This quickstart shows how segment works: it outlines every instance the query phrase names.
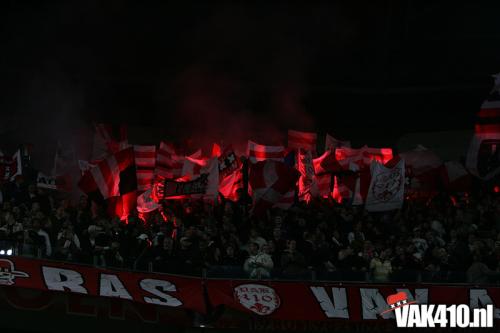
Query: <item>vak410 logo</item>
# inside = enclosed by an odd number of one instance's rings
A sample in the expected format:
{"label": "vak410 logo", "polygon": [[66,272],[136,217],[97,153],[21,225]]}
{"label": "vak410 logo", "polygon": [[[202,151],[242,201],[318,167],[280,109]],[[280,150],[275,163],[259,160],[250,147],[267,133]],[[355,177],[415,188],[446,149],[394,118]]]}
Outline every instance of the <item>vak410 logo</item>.
{"label": "vak410 logo", "polygon": [[414,301],[409,300],[405,292],[399,292],[387,297],[387,302],[390,308],[381,313],[383,314],[394,311],[396,319],[396,323],[398,327],[422,328],[427,327],[445,327],[474,328],[485,327],[489,328],[493,327],[493,323],[494,309],[493,305],[486,305],[486,308],[480,308],[470,309],[466,304],[455,305],[433,304],[418,304]]}
{"label": "vak410 logo", "polygon": [[280,298],[273,288],[264,285],[256,284],[243,284],[234,288],[234,296],[241,305],[255,313],[262,316],[272,314],[280,305]]}

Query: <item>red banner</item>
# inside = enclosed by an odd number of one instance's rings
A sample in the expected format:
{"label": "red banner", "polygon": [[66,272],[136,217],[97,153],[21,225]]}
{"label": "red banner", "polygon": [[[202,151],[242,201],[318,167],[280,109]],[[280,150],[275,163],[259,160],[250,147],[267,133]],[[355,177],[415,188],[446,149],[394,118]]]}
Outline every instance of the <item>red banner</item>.
{"label": "red banner", "polygon": [[[216,306],[223,304],[233,309],[241,311],[262,319],[266,318],[280,320],[313,321],[331,320],[356,321],[394,319],[393,312],[382,313],[390,308],[386,300],[388,296],[403,290],[408,296],[410,301],[414,300],[420,304],[466,304],[473,308],[481,308],[488,304],[500,305],[500,288],[475,288],[463,286],[409,285],[402,286],[398,284],[390,285],[348,284],[284,282],[242,281],[208,280],[207,287],[211,302]],[[500,309],[495,308],[495,319],[500,319]]]}
{"label": "red banner", "polygon": [[47,291],[58,291],[75,293],[85,295],[118,298],[148,304],[178,308],[191,309],[201,313],[205,312],[205,303],[203,297],[201,279],[160,274],[119,271],[114,271],[87,266],[14,257],[0,259],[0,285],[21,287]]}
{"label": "red banner", "polygon": [[[403,292],[408,296],[408,301],[415,301],[420,304],[439,304],[454,305],[465,304],[473,308],[482,308],[489,304],[495,305],[494,318],[500,320],[500,287],[483,287],[416,284],[412,285],[388,284],[360,284],[326,283],[243,280],[217,280],[176,276],[163,274],[116,271],[80,265],[16,257],[0,258],[0,285],[48,291],[66,292],[71,295],[106,297],[180,310],[186,309],[205,314],[217,321],[225,321],[228,317],[221,316],[216,319],[211,315],[224,305],[226,314],[238,312],[241,319],[257,321],[308,322],[322,321],[345,322],[384,322],[395,317],[386,300],[388,296]],[[208,293],[207,299],[204,287]]]}

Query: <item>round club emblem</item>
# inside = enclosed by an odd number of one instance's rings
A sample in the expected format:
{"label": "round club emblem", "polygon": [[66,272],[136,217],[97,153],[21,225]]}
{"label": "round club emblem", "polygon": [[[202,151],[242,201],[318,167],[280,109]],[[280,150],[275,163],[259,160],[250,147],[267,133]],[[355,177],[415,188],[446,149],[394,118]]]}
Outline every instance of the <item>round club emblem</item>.
{"label": "round club emblem", "polygon": [[274,289],[268,286],[256,284],[243,284],[234,288],[234,295],[241,305],[255,313],[264,316],[273,313],[280,305],[280,299]]}

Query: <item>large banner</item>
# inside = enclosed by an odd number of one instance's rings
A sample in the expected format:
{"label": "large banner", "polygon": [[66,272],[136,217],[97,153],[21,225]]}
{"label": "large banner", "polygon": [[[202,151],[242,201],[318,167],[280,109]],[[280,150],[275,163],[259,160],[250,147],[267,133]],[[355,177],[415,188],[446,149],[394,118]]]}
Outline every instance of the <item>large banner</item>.
{"label": "large banner", "polygon": [[0,258],[0,286],[8,289],[14,287],[38,290],[45,293],[53,291],[64,292],[68,295],[111,298],[115,301],[124,301],[157,306],[163,309],[192,310],[206,315],[214,320],[214,325],[219,320],[223,322],[228,318],[238,318],[239,322],[230,323],[226,321],[224,325],[240,326],[244,321],[314,322],[391,323],[395,313],[386,311],[392,306],[386,302],[389,296],[402,292],[407,296],[407,301],[422,304],[468,305],[472,308],[483,308],[489,304],[494,305],[494,318],[500,321],[500,287],[491,287],[414,284],[405,285],[393,284],[337,283],[318,282],[237,280],[205,279],[162,274],[116,271],[80,265],[15,257]]}
{"label": "large banner", "polygon": [[170,307],[191,309],[201,313],[205,313],[205,305],[202,295],[202,286],[200,279],[159,274],[153,274],[124,271],[114,271],[87,266],[15,257],[0,258],[0,286],[11,286],[34,289],[45,291],[54,291],[75,293],[84,295],[117,298],[142,303]]}

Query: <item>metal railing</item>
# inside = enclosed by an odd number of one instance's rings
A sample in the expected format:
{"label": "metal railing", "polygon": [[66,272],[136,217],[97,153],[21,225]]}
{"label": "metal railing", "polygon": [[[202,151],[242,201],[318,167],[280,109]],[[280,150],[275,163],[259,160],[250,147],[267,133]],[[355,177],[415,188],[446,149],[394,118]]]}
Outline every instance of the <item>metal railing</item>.
{"label": "metal railing", "polygon": [[[154,261],[141,262],[140,266],[137,261],[133,261],[128,265],[117,267],[107,265],[103,255],[94,255],[91,263],[86,263],[75,260],[55,260],[56,261],[88,265],[96,267],[122,270],[194,276],[212,279],[248,279],[282,281],[325,282],[392,283],[421,283],[444,284],[472,284],[467,281],[466,271],[443,271],[435,272],[424,270],[401,270],[392,272],[384,279],[374,277],[369,271],[359,270],[346,270],[320,271],[309,268],[293,274],[285,273],[278,269],[271,270],[269,276],[263,276],[259,273],[256,277],[251,278],[249,273],[244,271],[243,266],[233,266],[215,265],[207,267],[199,267],[190,271],[181,271],[176,267],[167,267],[159,268]],[[0,241],[0,249],[12,249],[12,255],[33,258],[54,260],[46,257],[42,248],[29,244],[23,244],[17,245],[7,241]],[[486,285],[500,285],[500,279],[493,279]]]}

